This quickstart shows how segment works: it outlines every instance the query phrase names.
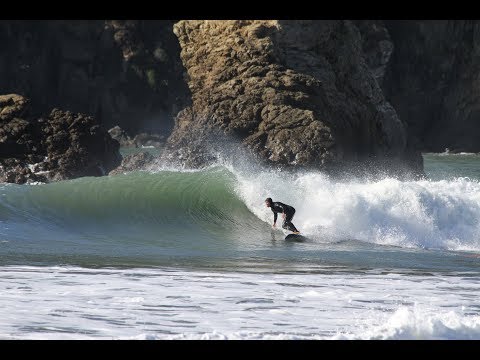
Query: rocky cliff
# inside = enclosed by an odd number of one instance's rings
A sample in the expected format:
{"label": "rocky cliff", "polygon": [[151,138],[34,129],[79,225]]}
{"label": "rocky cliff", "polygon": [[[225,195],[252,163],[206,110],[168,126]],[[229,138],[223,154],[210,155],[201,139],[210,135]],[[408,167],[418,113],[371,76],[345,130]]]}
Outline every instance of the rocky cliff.
{"label": "rocky cliff", "polygon": [[384,85],[385,94],[397,111],[401,119],[408,123],[411,135],[416,138],[418,145],[422,150],[440,152],[447,148],[466,151],[480,152],[480,144],[477,140],[480,136],[480,89],[478,80],[480,76],[480,22],[469,20],[454,20],[406,21],[398,20],[394,21],[384,21],[394,45],[394,49],[386,71]]}
{"label": "rocky cliff", "polygon": [[108,128],[118,125],[132,137],[139,132],[171,132],[176,114],[188,101],[188,90],[183,79],[183,67],[180,61],[178,41],[172,31],[173,21],[161,20],[144,21],[60,20],[44,20],[12,21],[0,21],[0,94],[16,93],[30,98],[33,109],[43,112],[55,107],[92,116]]}
{"label": "rocky cliff", "polygon": [[[480,103],[476,82],[480,72],[479,43],[479,22],[471,20],[408,20],[230,21],[126,21],[103,20],[81,21],[19,21],[8,20],[0,22],[0,94],[16,93],[30,98],[29,120],[25,123],[15,120],[3,121],[1,131],[11,139],[22,129],[32,131],[31,119],[48,118],[53,107],[91,118],[106,128],[119,125],[124,138],[131,143],[160,143],[169,135],[168,146],[172,156],[191,166],[204,164],[215,157],[215,152],[238,146],[249,149],[265,162],[274,165],[322,168],[330,171],[359,164],[369,172],[369,167],[406,168],[421,173],[421,158],[417,150],[430,151],[458,150],[480,152],[480,145],[476,140],[480,134],[478,123]],[[8,151],[5,143],[0,143],[4,156],[29,150],[10,140]]]}
{"label": "rocky cliff", "polygon": [[356,25],[349,21],[189,21],[176,22],[174,29],[181,47],[181,57],[188,74],[188,83],[192,96],[192,105],[177,116],[175,128],[168,141],[168,148],[187,163],[197,165],[211,158],[208,148],[212,145],[212,138],[225,135],[245,145],[267,163],[288,166],[314,167],[329,170],[350,168],[360,162],[364,170],[370,165],[384,169],[406,168],[421,173],[422,163],[420,154],[413,149],[408,141],[406,127],[393,108],[385,99],[374,74],[370,69],[362,45],[362,37]]}

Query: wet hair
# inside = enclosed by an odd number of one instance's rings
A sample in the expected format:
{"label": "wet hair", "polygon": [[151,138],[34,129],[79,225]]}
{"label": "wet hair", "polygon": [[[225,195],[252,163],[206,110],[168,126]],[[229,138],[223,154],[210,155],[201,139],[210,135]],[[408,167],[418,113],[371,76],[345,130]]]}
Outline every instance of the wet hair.
{"label": "wet hair", "polygon": [[268,202],[270,205],[273,201],[272,200],[272,198],[267,198],[266,197],[265,202]]}

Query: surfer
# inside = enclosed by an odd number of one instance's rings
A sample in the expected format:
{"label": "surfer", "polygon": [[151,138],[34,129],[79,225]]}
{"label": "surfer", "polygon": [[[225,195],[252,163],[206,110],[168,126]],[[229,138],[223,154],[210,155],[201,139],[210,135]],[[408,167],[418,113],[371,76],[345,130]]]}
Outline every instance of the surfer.
{"label": "surfer", "polygon": [[282,228],[289,230],[296,234],[299,234],[299,232],[296,228],[291,221],[295,213],[295,209],[292,206],[284,204],[280,202],[273,202],[271,198],[267,198],[265,201],[266,206],[271,208],[271,209],[274,214],[274,221],[272,226],[275,227],[277,219],[277,213],[282,213],[283,221]]}

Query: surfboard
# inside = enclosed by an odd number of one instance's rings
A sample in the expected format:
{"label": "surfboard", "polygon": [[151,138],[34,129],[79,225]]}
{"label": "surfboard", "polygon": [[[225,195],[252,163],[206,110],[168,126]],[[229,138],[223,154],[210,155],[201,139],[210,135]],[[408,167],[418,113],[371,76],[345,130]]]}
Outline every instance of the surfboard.
{"label": "surfboard", "polygon": [[302,235],[298,234],[295,234],[291,233],[293,234],[288,234],[285,238],[286,241],[291,241],[302,242],[307,240],[307,238]]}

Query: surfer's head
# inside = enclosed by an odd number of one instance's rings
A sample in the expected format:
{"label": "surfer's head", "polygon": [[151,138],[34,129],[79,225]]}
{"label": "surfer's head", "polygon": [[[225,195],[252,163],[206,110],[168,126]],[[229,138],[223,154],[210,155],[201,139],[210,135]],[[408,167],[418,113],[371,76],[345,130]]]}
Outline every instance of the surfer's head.
{"label": "surfer's head", "polygon": [[271,207],[272,201],[272,199],[271,198],[267,198],[266,200],[265,198],[265,203],[267,207]]}

